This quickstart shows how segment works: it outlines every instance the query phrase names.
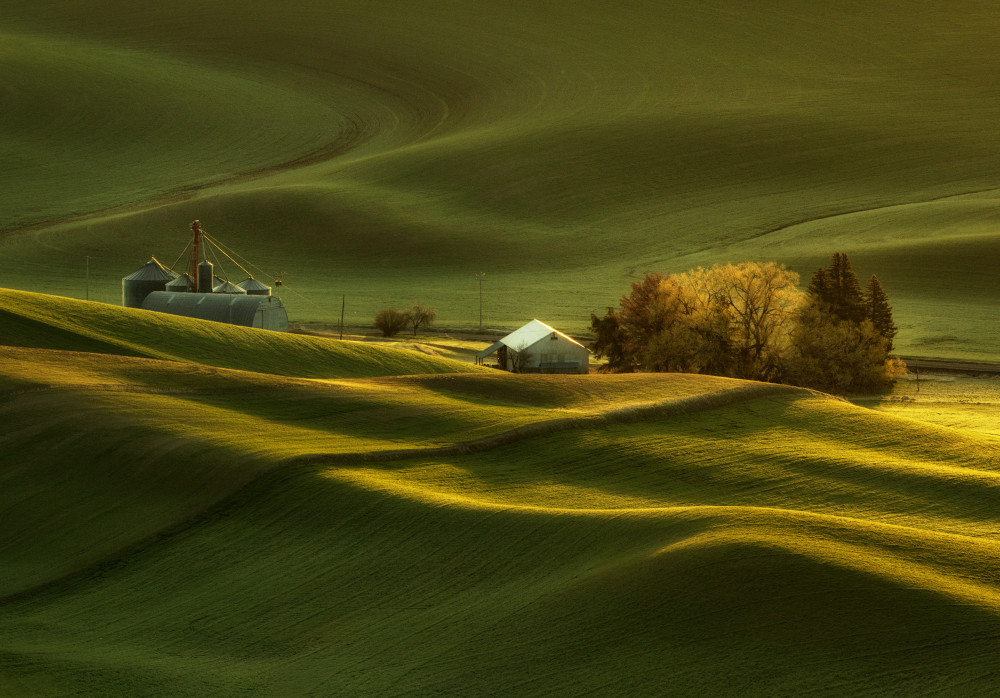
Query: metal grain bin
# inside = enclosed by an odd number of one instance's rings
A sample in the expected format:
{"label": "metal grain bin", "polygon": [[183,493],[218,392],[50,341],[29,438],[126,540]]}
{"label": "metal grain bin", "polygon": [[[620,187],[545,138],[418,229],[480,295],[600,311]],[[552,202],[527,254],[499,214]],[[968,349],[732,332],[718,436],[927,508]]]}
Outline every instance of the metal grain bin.
{"label": "metal grain bin", "polygon": [[191,292],[193,289],[193,279],[189,274],[183,273],[173,280],[167,283],[164,289],[169,292]]}
{"label": "metal grain bin", "polygon": [[268,286],[250,277],[236,285],[244,289],[248,295],[271,296],[271,287]]}
{"label": "metal grain bin", "polygon": [[151,293],[157,291],[164,291],[167,283],[175,279],[177,275],[158,262],[155,257],[151,257],[150,261],[137,270],[122,279],[122,303],[124,307],[137,308],[142,307],[143,300]]}
{"label": "metal grain bin", "polygon": [[197,269],[198,279],[198,293],[213,293],[214,281],[213,265],[209,260],[204,260],[199,264]]}
{"label": "metal grain bin", "polygon": [[213,288],[213,293],[220,294],[225,294],[246,295],[247,293],[244,289],[237,285],[227,281],[224,281]]}

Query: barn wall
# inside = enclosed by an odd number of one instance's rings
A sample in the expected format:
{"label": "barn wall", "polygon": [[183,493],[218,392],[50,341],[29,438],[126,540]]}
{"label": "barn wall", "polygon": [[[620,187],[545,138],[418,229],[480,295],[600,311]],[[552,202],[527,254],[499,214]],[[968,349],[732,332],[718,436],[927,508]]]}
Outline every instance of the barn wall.
{"label": "barn wall", "polygon": [[558,334],[554,334],[540,340],[528,348],[530,355],[529,367],[533,369],[545,370],[543,364],[556,364],[577,363],[580,373],[589,373],[589,351],[583,347]]}

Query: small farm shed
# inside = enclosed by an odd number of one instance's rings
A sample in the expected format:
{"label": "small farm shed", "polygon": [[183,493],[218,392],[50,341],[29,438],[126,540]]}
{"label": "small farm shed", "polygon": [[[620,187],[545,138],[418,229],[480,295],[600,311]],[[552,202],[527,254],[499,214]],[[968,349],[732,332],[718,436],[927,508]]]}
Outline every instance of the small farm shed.
{"label": "small farm shed", "polygon": [[499,367],[508,371],[532,373],[576,373],[585,374],[589,372],[589,350],[580,343],[539,320],[535,319],[481,351],[477,353],[477,364],[482,364],[486,358],[496,353]]}

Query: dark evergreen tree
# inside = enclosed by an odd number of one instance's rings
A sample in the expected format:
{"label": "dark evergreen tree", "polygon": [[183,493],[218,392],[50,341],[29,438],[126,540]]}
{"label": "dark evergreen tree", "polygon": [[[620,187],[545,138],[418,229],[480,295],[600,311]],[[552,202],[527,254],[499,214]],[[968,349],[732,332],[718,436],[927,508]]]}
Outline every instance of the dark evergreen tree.
{"label": "dark evergreen tree", "polygon": [[887,295],[874,273],[867,284],[866,301],[868,316],[877,332],[887,341],[887,351],[891,352],[893,348],[893,340],[899,329],[893,324],[892,310]]}
{"label": "dark evergreen tree", "polygon": [[846,253],[835,253],[828,267],[819,269],[814,274],[807,290],[810,302],[803,310],[793,337],[793,348],[785,363],[785,377],[790,383],[837,392],[862,392],[884,388],[892,384],[903,367],[902,363],[888,358],[896,331],[887,297],[876,277],[872,277],[864,294]]}
{"label": "dark evergreen tree", "polygon": [[835,253],[825,275],[827,286],[828,301],[831,305],[830,309],[839,319],[859,323],[868,316],[867,307],[858,277],[854,271],[846,253]]}
{"label": "dark evergreen tree", "polygon": [[833,300],[830,292],[826,269],[820,268],[815,271],[808,287],[807,292],[814,303],[825,304],[832,305]]}

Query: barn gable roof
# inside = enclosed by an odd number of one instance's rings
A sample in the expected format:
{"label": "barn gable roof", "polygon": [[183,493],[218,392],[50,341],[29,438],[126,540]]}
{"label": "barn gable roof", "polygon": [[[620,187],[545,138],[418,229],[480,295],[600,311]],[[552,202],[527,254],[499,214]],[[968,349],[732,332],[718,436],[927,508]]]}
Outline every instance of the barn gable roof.
{"label": "barn gable roof", "polygon": [[583,345],[565,334],[538,320],[535,319],[506,336],[499,341],[507,346],[515,349],[530,346],[543,339],[555,334],[560,336],[576,345],[583,347]]}
{"label": "barn gable roof", "polygon": [[555,334],[576,345],[585,348],[582,344],[539,320],[535,319],[499,340],[486,349],[477,353],[478,358],[482,359],[496,351],[503,345],[515,350],[519,350],[528,347],[545,338]]}

